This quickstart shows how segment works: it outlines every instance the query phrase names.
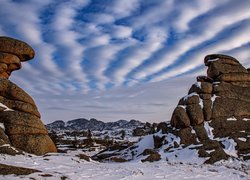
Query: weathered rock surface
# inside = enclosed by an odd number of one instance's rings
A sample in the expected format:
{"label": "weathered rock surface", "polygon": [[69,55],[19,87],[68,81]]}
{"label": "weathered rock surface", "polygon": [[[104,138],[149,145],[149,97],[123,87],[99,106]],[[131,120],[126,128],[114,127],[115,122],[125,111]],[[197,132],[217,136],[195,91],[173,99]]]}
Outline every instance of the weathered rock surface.
{"label": "weathered rock surface", "polygon": [[[181,139],[181,144],[189,145],[199,143],[203,144],[199,150],[200,157],[209,157],[206,163],[213,163],[219,160],[228,158],[230,156],[225,152],[228,144],[235,147],[235,155],[244,159],[249,159],[250,147],[250,83],[250,75],[248,69],[242,66],[238,60],[232,57],[218,54],[206,56],[204,62],[206,66],[208,66],[207,76],[197,76],[197,82],[191,86],[187,96],[183,97],[174,111],[172,116],[171,125],[177,129],[178,135]],[[199,99],[192,98],[194,94],[198,94]],[[180,112],[180,103],[185,108]],[[206,153],[206,150],[213,150],[213,153]],[[195,134],[191,133],[194,128]],[[226,142],[227,146],[222,144]],[[212,131],[208,131],[209,127]],[[215,141],[214,138],[218,138]],[[199,142],[196,141],[198,138]]]}
{"label": "weathered rock surface", "polygon": [[34,169],[32,169],[26,168],[13,166],[4,164],[0,164],[0,175],[7,175],[11,174],[20,175],[27,175],[38,172],[42,172]]}
{"label": "weathered rock surface", "polygon": [[45,127],[40,118],[40,114],[34,101],[27,93],[15,84],[8,80],[8,79],[12,72],[21,68],[21,61],[26,61],[32,59],[34,56],[34,50],[26,43],[12,38],[4,37],[0,37],[0,122],[2,126],[0,126],[0,153],[4,153],[14,155],[22,152],[23,151],[37,155],[41,155],[50,152],[57,152],[56,148],[54,144],[48,135],[47,129]]}
{"label": "weathered rock surface", "polygon": [[185,107],[179,106],[174,110],[174,111],[173,115],[171,119],[171,125],[179,129],[179,128],[183,128],[191,126],[190,125],[190,120],[186,112]]}
{"label": "weathered rock surface", "polygon": [[0,37],[0,52],[7,53],[15,55],[22,61],[27,61],[34,58],[35,54],[35,53],[32,47],[26,43],[22,41],[8,37]]}

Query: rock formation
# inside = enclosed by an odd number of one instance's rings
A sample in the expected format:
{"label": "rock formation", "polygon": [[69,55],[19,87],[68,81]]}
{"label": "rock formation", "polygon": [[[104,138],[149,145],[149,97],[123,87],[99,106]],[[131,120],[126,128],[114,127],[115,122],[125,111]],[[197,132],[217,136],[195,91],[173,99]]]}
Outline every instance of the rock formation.
{"label": "rock formation", "polygon": [[[239,61],[232,57],[218,54],[213,54],[205,57],[204,63],[208,67],[207,76],[197,76],[197,82],[191,86],[187,96],[183,97],[174,111],[171,120],[171,125],[176,128],[183,144],[187,145],[200,143],[204,145],[199,150],[200,155],[210,157],[211,162],[225,158],[229,155],[223,151],[224,146],[221,139],[227,138],[234,142],[238,157],[242,157],[249,160],[250,146],[250,72],[240,64]],[[201,152],[208,149],[214,151],[210,154]],[[207,134],[208,127],[212,128],[211,134]]]}
{"label": "rock formation", "polygon": [[20,150],[38,155],[44,154],[48,152],[57,152],[56,148],[54,144],[48,135],[48,133],[40,118],[40,114],[34,101],[27,93],[15,84],[8,79],[12,72],[21,68],[21,62],[27,61],[33,58],[35,54],[34,50],[30,46],[24,42],[14,39],[7,37],[0,37],[0,153],[5,153],[14,154],[14,151],[19,152],[10,147],[12,146]]}
{"label": "rock formation", "polygon": [[[231,157],[235,157],[244,160],[250,159],[250,71],[242,66],[235,58],[229,56],[217,54],[205,56],[204,64],[208,67],[207,76],[198,76],[196,83],[191,86],[187,96],[181,98],[172,115],[171,121],[159,123],[157,127],[157,133],[145,136],[141,141],[128,148],[123,150],[113,151],[113,156],[107,150],[94,156],[102,160],[112,160],[113,157],[122,158],[125,160],[131,160],[140,157],[142,162],[147,161],[157,161],[164,158],[168,161],[176,161],[182,157],[197,156],[204,160],[205,163],[213,163],[217,161]],[[191,160],[193,164],[194,157],[190,157]]]}

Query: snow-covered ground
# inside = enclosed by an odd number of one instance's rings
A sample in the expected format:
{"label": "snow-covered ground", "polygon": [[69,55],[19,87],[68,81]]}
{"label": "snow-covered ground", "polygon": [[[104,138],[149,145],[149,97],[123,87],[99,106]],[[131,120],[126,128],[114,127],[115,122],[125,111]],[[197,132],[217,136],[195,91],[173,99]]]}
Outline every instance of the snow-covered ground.
{"label": "snow-covered ground", "polygon": [[[186,163],[170,163],[163,160],[157,162],[149,163],[150,162],[143,163],[139,161],[135,161],[123,163],[116,163],[112,162],[108,163],[101,163],[93,161],[89,162],[80,159],[76,155],[80,153],[79,151],[73,151],[66,154],[50,154],[49,156],[17,155],[19,156],[0,155],[0,163],[17,166],[36,169],[43,172],[31,174],[27,176],[16,176],[14,175],[0,176],[1,180],[30,179],[59,179],[67,177],[67,179],[78,180],[86,179],[103,180],[107,179],[110,180],[124,179],[122,180],[141,179],[151,180],[156,179],[204,179],[216,179],[220,180],[239,179],[250,179],[250,163],[241,161],[231,160],[223,162],[219,162],[214,165],[202,165]],[[53,175],[50,177],[43,177],[44,174],[48,174]]]}

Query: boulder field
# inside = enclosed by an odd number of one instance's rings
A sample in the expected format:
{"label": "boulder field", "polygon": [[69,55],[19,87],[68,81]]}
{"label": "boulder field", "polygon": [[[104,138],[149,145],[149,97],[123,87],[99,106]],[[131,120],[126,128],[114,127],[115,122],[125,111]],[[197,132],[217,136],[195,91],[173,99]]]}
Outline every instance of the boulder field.
{"label": "boulder field", "polygon": [[31,96],[26,93],[26,92],[8,79],[13,71],[21,69],[21,62],[30,60],[34,57],[35,53],[33,49],[27,43],[12,38],[6,37],[0,37],[0,153],[12,154],[13,155],[17,153],[22,153],[22,151],[38,155],[41,155],[50,152],[58,152],[54,144],[48,135],[47,129],[45,127],[40,118],[41,116],[35,103]]}

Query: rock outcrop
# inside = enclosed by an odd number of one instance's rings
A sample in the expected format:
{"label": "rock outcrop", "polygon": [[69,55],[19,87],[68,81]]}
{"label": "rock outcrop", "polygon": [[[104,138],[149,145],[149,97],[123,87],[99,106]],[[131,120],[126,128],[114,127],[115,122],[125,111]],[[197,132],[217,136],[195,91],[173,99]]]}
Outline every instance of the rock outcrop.
{"label": "rock outcrop", "polygon": [[205,56],[204,64],[208,67],[207,76],[198,76],[196,83],[191,86],[187,95],[179,100],[178,105],[173,112],[172,117],[170,122],[163,122],[158,124],[157,129],[157,133],[144,136],[141,141],[123,150],[113,151],[113,156],[109,151],[104,151],[98,155],[101,160],[109,160],[113,157],[123,158],[127,160],[138,158],[142,161],[157,161],[161,159],[165,159],[171,162],[183,162],[194,163],[202,161],[202,163],[213,163],[231,157],[239,158],[243,160],[250,160],[250,71],[241,65],[238,60],[232,57],[218,54]]}
{"label": "rock outcrop", "polygon": [[[235,156],[241,157],[245,159],[249,159],[250,147],[250,74],[248,70],[239,63],[239,61],[232,57],[218,54],[213,54],[205,57],[204,63],[208,67],[207,76],[201,76],[197,77],[197,82],[191,86],[187,96],[183,97],[174,111],[171,120],[171,125],[176,128],[183,144],[187,145],[200,143],[204,145],[199,150],[201,157],[205,149],[215,150],[212,153],[206,155],[211,158],[207,161],[212,162],[226,158],[228,155],[225,150],[226,143],[222,144],[226,138],[231,144],[235,144]],[[212,134],[208,134],[208,128],[210,128]],[[190,140],[190,139],[193,135],[195,137]],[[185,135],[181,136],[183,132]]]}
{"label": "rock outcrop", "polygon": [[8,79],[12,72],[21,68],[21,62],[27,61],[33,58],[35,54],[34,50],[26,43],[18,40],[7,37],[0,37],[0,153],[6,153],[15,152],[20,153],[20,150],[38,155],[44,154],[48,152],[57,152],[56,148],[54,144],[48,135],[47,129],[45,127],[40,118],[41,117],[37,107],[33,99],[23,90],[15,84]]}

